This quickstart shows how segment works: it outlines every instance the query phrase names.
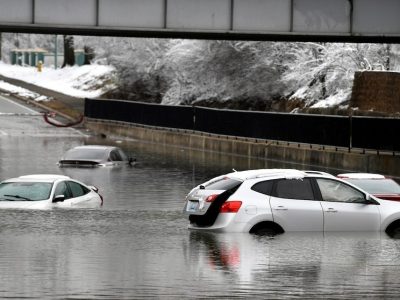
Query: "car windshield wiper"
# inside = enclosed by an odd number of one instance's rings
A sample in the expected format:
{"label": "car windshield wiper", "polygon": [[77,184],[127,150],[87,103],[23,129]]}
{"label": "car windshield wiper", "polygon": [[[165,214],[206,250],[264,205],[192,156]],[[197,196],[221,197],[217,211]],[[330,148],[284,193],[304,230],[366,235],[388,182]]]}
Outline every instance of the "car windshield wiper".
{"label": "car windshield wiper", "polygon": [[25,197],[24,197],[17,195],[4,195],[4,197],[12,197],[14,198],[23,200],[28,201],[32,201],[32,199]]}

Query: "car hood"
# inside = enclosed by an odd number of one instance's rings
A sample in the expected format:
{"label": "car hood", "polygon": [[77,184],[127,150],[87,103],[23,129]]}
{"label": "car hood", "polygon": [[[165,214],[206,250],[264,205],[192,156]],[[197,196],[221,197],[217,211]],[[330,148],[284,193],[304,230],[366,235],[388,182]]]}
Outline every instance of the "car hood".
{"label": "car hood", "polygon": [[386,223],[397,219],[400,219],[400,202],[398,201],[385,200],[374,197],[379,203],[378,208],[380,212],[382,222]]}
{"label": "car hood", "polygon": [[51,204],[48,200],[34,201],[9,201],[3,200],[1,201],[0,202],[0,209],[46,209],[51,208]]}

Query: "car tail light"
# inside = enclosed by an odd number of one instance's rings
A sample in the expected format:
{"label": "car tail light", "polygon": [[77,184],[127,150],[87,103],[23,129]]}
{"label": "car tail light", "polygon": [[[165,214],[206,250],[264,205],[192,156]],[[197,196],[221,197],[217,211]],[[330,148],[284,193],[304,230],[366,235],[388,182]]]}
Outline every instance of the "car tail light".
{"label": "car tail light", "polygon": [[242,204],[242,201],[227,201],[222,205],[220,209],[220,213],[237,213],[239,210]]}
{"label": "car tail light", "polygon": [[206,199],[206,202],[212,202],[220,195],[216,194],[211,194],[213,195],[209,195]]}

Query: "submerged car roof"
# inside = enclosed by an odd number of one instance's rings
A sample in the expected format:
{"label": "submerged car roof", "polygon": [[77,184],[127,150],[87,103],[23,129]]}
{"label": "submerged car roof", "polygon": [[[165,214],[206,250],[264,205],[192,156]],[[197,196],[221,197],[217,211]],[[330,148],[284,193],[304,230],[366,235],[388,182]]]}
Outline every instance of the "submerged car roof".
{"label": "submerged car roof", "polygon": [[68,179],[72,179],[69,177],[64,175],[48,174],[34,174],[30,175],[25,175],[14,178],[7,179],[2,182],[53,182],[57,180]]}
{"label": "submerged car roof", "polygon": [[114,146],[98,145],[82,145],[80,146],[73,147],[73,148],[69,150],[78,149],[96,149],[101,150],[114,149],[119,147]]}

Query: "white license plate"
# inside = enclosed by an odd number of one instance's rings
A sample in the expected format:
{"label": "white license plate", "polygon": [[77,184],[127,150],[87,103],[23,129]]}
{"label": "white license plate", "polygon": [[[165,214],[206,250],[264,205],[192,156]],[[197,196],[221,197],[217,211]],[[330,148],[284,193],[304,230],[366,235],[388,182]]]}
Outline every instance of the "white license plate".
{"label": "white license plate", "polygon": [[197,210],[199,205],[199,201],[188,201],[187,207],[187,211],[192,212],[198,211]]}

